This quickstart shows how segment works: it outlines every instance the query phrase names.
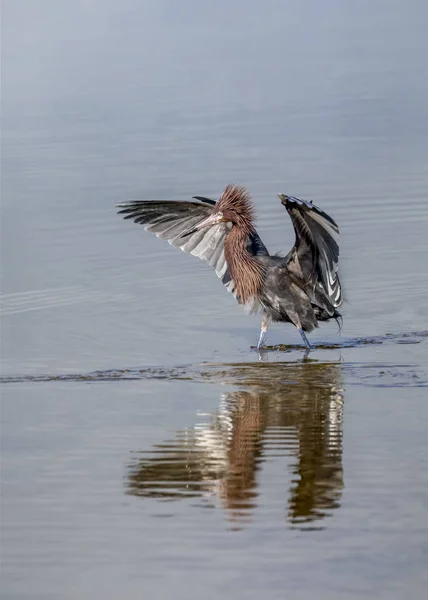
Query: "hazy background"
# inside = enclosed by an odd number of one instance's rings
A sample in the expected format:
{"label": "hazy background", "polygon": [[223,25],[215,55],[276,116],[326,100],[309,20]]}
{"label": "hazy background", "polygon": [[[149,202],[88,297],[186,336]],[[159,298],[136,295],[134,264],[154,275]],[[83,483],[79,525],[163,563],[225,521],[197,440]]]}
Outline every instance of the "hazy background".
{"label": "hazy background", "polygon": [[[425,1],[2,0],[2,218],[1,218],[2,377],[13,377],[17,383],[4,383],[2,408],[4,598],[219,597],[423,597],[426,583],[426,423],[427,338],[410,334],[428,329],[428,6]],[[248,186],[257,208],[257,229],[271,252],[287,251],[295,239],[290,222],[276,195],[279,191],[312,200],[338,221],[341,232],[341,268],[347,301],[341,338],[334,323],[324,325],[310,337],[315,343],[342,344],[341,348],[315,351],[313,368],[299,367],[302,352],[273,353],[268,377],[249,347],[258,341],[259,317],[247,317],[207,266],[117,217],[114,204],[129,199],[189,199],[194,194],[218,197],[227,182]],[[221,499],[228,473],[248,473],[247,490],[256,485],[259,495],[241,509],[248,516],[240,533],[229,529],[225,506],[210,511],[178,492],[179,502],[162,504],[147,479],[182,490],[189,470],[171,467],[183,460],[182,445],[200,448],[193,463],[193,484]],[[324,491],[310,510],[304,496],[297,495],[302,508],[324,524],[303,533],[284,515],[299,476],[313,482],[312,491],[332,479],[339,498],[326,503]],[[134,382],[34,382],[31,377],[156,368]],[[273,325],[268,339],[270,344],[301,344],[292,326]],[[201,363],[222,362],[230,375],[215,374],[212,381],[198,370]],[[166,439],[174,456],[151,450]],[[237,373],[234,364],[254,363],[254,372]],[[135,472],[134,452],[149,456]],[[333,518],[316,517],[318,500]],[[378,335],[379,345],[362,345],[361,339]],[[152,457],[167,466],[153,473]],[[312,457],[323,457],[312,478]],[[236,464],[235,445],[246,450]],[[182,365],[179,382],[170,368]],[[257,381],[257,396],[246,394]]]}

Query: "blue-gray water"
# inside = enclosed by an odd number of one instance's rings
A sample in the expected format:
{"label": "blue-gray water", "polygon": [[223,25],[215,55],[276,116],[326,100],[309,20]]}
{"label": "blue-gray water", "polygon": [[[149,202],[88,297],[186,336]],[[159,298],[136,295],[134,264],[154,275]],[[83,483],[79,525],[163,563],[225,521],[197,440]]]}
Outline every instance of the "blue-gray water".
{"label": "blue-gray water", "polygon": [[[58,1],[4,0],[2,7],[2,220],[1,224],[2,376],[2,599],[219,598],[424,598],[428,581],[428,439],[425,431],[428,417],[428,241],[428,102],[426,2],[310,1],[218,2],[103,0]],[[312,199],[340,224],[342,276],[346,295],[343,330],[327,323],[310,337],[318,348],[303,362],[299,334],[288,325],[272,326],[263,363],[250,348],[258,338],[259,318],[246,316],[205,264],[168,246],[116,215],[115,202],[140,198],[188,199],[195,194],[217,197],[229,181],[246,185],[254,197],[259,233],[271,252],[289,249],[295,235],[276,192]]]}

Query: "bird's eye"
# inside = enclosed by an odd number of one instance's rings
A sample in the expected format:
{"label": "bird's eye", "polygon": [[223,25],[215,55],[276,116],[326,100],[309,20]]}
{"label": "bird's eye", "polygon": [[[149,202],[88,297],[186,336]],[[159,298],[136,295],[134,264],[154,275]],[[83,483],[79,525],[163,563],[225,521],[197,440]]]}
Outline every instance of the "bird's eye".
{"label": "bird's eye", "polygon": [[217,222],[221,222],[223,219],[223,214],[222,212],[218,212],[217,215]]}

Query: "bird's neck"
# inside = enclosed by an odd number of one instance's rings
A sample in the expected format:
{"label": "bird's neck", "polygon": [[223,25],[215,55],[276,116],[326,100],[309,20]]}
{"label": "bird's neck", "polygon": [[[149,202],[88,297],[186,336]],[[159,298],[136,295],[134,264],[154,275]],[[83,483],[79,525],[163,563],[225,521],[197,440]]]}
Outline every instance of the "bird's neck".
{"label": "bird's neck", "polygon": [[234,225],[231,230],[225,241],[225,258],[228,265],[231,277],[235,285],[235,293],[238,299],[241,304],[248,304],[254,299],[258,298],[262,286],[264,270],[262,264],[251,254],[247,251],[247,240],[252,231],[247,231]]}

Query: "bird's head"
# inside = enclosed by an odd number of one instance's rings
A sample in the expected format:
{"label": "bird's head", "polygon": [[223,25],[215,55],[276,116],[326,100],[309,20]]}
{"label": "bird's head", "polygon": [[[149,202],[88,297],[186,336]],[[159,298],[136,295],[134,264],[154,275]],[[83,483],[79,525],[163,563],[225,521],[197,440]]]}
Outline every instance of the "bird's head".
{"label": "bird's head", "polygon": [[253,205],[249,194],[243,186],[228,185],[223,192],[219,200],[216,204],[212,214],[183,235],[189,235],[194,232],[223,222],[230,223],[238,228],[247,234],[253,232],[254,210]]}

